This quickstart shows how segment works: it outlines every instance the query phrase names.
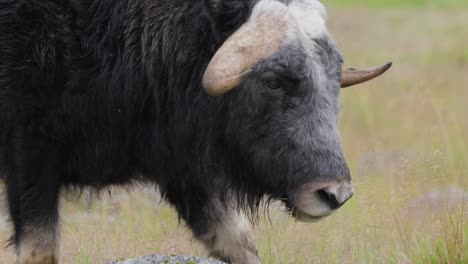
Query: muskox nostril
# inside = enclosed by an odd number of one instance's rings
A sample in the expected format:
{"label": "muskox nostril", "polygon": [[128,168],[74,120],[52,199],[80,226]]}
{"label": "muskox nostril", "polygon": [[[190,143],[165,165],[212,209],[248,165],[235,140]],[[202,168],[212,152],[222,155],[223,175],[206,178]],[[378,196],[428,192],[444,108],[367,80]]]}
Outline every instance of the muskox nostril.
{"label": "muskox nostril", "polygon": [[330,208],[334,210],[339,208],[342,204],[338,201],[336,194],[329,190],[325,189],[322,189],[317,191],[318,195],[319,195],[323,202],[327,203],[330,207]]}
{"label": "muskox nostril", "polygon": [[333,186],[329,186],[326,188],[318,190],[317,192],[320,198],[323,202],[327,203],[330,208],[334,210],[339,208],[347,201],[351,198],[353,194],[353,190],[352,185],[348,184],[339,184],[341,185]]}

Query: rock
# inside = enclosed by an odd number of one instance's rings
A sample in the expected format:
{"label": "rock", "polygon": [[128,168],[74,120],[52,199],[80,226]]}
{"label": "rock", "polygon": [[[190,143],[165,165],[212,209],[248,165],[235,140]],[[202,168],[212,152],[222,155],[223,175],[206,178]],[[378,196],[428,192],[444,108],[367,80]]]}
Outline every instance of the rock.
{"label": "rock", "polygon": [[224,264],[226,263],[213,259],[206,259],[197,257],[189,256],[171,256],[153,255],[148,256],[138,257],[137,258],[131,259],[113,261],[107,264]]}

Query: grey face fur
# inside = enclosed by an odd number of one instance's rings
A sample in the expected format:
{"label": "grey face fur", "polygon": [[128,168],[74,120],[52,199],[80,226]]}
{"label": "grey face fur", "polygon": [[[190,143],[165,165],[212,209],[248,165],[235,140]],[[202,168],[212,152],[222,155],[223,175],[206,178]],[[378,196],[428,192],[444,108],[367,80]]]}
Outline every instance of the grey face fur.
{"label": "grey face fur", "polygon": [[[351,179],[349,170],[344,159],[340,135],[337,126],[339,110],[339,99],[342,58],[330,36],[320,24],[309,31],[300,29],[302,22],[290,30],[284,45],[274,54],[258,62],[253,68],[254,74],[239,87],[233,90],[230,99],[230,106],[226,136],[233,139],[240,144],[231,147],[243,156],[244,164],[251,164],[251,175],[242,176],[242,181],[252,183],[248,186],[261,186],[267,188],[266,192],[277,198],[282,198],[293,211],[298,207],[300,213],[316,218],[330,214],[348,199],[352,193]],[[291,4],[316,4],[316,1],[299,1],[286,1]],[[263,0],[268,3],[273,1]]]}

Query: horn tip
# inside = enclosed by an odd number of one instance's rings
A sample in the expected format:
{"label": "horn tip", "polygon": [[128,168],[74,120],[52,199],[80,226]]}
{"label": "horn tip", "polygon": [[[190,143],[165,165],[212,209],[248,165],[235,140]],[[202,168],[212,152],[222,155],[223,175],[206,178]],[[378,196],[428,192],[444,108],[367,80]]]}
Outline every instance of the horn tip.
{"label": "horn tip", "polygon": [[393,64],[393,63],[394,62],[390,61],[386,63],[385,62],[383,69],[384,67],[384,71],[385,71],[391,68]]}

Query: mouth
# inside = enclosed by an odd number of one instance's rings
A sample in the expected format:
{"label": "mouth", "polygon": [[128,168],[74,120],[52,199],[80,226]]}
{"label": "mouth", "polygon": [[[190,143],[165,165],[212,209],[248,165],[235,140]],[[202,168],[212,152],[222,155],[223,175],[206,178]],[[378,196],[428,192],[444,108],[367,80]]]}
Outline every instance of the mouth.
{"label": "mouth", "polygon": [[316,216],[308,214],[301,210],[297,208],[294,208],[291,213],[294,218],[301,222],[307,222],[305,223],[312,222],[318,222],[324,219],[333,213],[335,211],[330,211],[330,212],[324,215],[318,216]]}
{"label": "mouth", "polygon": [[344,181],[314,182],[306,183],[295,190],[288,195],[286,200],[282,200],[285,202],[286,206],[293,217],[302,222],[317,222],[336,212],[342,205],[352,197],[354,190],[350,181],[348,180],[342,180]]}
{"label": "mouth", "polygon": [[335,212],[335,210],[331,210],[324,214],[318,215],[312,215],[307,213],[291,203],[289,199],[283,199],[284,205],[285,205],[287,210],[291,215],[293,217],[297,220],[301,222],[308,223],[318,222],[324,219],[329,216]]}

